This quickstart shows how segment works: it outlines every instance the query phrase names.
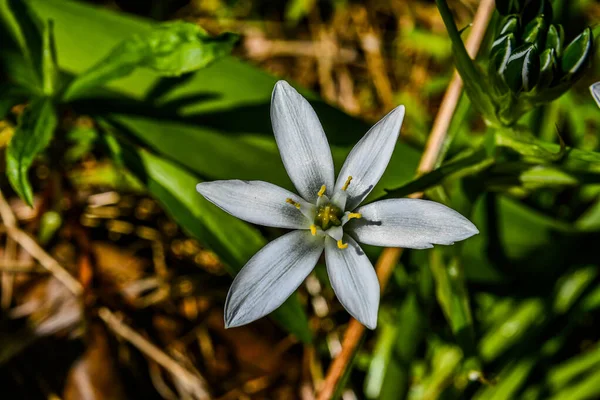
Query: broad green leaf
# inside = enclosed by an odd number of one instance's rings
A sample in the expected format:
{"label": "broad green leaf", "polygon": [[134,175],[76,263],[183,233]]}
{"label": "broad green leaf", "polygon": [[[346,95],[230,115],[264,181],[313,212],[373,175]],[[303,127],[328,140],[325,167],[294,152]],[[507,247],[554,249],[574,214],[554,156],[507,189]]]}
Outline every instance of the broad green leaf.
{"label": "broad green leaf", "polygon": [[2,68],[7,80],[11,86],[18,88],[22,92],[23,92],[29,96],[34,95],[39,96],[43,95],[43,90],[40,78],[36,69],[29,61],[20,54],[16,52],[8,50],[6,51],[3,50],[0,54],[0,60],[2,63]]}
{"label": "broad green leaf", "polygon": [[50,99],[46,98],[40,98],[31,102],[20,117],[18,125],[7,149],[7,175],[12,186],[19,196],[29,205],[33,207],[33,197],[31,185],[28,178],[28,171],[36,156],[46,148],[53,136],[58,121],[55,109]]}
{"label": "broad green leaf", "polygon": [[0,0],[0,16],[4,25],[19,48],[22,54],[28,62],[31,67],[37,68],[41,65],[42,45],[42,23],[29,6],[27,2],[22,0]]}
{"label": "broad green leaf", "polygon": [[143,67],[149,68],[163,76],[177,76],[203,68],[215,60],[229,53],[237,40],[237,35],[227,33],[214,37],[210,36],[201,28],[194,24],[182,22],[172,22],[155,26],[149,33],[142,35],[134,35],[117,46],[102,60],[77,77],[65,91],[64,100],[68,101],[81,96],[89,88],[102,85],[109,81],[124,77],[133,72],[136,68]]}
{"label": "broad green leaf", "polygon": [[[179,225],[191,235],[214,250],[228,267],[231,274],[235,275],[254,254],[267,243],[258,230],[219,209],[196,192],[195,185],[201,181],[185,170],[170,162],[147,151],[125,143],[122,148],[124,164],[145,184],[149,193],[159,200],[165,209]],[[307,319],[297,299],[294,295],[272,314],[275,320],[303,341],[311,342],[311,335]]]}
{"label": "broad green leaf", "polygon": [[[95,100],[84,112],[104,115],[110,114],[150,147],[208,179],[240,178],[239,174],[256,179],[267,180],[289,188],[291,184],[281,166],[280,157],[274,142],[270,120],[270,97],[277,78],[228,55],[191,75],[174,88],[161,96],[156,105],[159,109],[140,103],[132,109],[111,97],[106,101]],[[74,74],[80,74],[88,69],[125,38],[135,34],[144,36],[152,32],[153,24],[145,20],[66,0],[28,0],[38,13],[54,20],[59,62],[62,69]],[[300,89],[314,107],[332,146],[337,168],[341,168],[344,158],[351,148],[367,131],[370,126],[326,104],[310,92]],[[398,143],[390,163],[384,175],[369,197],[374,198],[384,194],[384,187],[397,187],[412,178],[419,159],[419,152],[404,143]],[[138,69],[129,76],[106,84],[110,89],[139,101],[155,102],[155,98],[148,98],[163,81],[150,69]],[[235,154],[245,161],[242,168],[231,168],[232,158],[213,156],[215,150],[222,155]],[[211,160],[217,160],[218,164],[205,163],[200,155],[208,152]],[[212,145],[206,142],[216,136],[221,137]],[[256,155],[245,154],[246,150],[257,151]],[[216,172],[208,175],[207,170]],[[237,145],[240,151],[234,152]]]}

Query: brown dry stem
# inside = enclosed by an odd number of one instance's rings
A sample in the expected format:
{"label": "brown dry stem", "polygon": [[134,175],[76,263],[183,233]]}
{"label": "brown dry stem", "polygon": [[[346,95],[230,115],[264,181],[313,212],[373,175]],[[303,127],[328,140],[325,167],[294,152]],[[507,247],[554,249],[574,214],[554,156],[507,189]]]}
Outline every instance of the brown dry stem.
{"label": "brown dry stem", "polygon": [[[418,167],[418,174],[422,174],[433,169],[441,151],[462,90],[462,80],[456,71],[446,92],[435,120],[426,146]],[[342,343],[342,350],[333,361],[318,395],[318,400],[327,400],[332,399],[339,383],[349,365],[365,331],[365,327],[354,319],[351,319]],[[482,0],[475,15],[472,31],[466,43],[467,50],[472,58],[477,54],[494,9],[494,0]],[[382,293],[383,292],[402,253],[403,249],[399,248],[385,248],[376,264],[376,269]],[[408,197],[417,198],[422,197],[424,193],[415,193]]]}
{"label": "brown dry stem", "polygon": [[82,285],[52,257],[30,236],[22,230],[18,228],[16,218],[10,206],[0,190],[0,215],[6,228],[7,234],[34,258],[58,280],[77,297],[81,296],[83,292]]}
{"label": "brown dry stem", "polygon": [[98,314],[110,330],[123,339],[129,342],[148,357],[167,370],[173,377],[178,379],[179,383],[183,385],[183,389],[195,399],[202,400],[209,400],[211,397],[208,392],[206,383],[202,377],[189,371],[164,352],[133,329],[127,325],[108,309],[104,307],[99,309]]}

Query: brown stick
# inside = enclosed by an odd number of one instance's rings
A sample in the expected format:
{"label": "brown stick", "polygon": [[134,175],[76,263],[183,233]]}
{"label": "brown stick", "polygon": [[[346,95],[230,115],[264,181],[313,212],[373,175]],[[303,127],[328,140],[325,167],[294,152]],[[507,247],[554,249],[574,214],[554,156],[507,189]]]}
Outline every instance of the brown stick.
{"label": "brown stick", "polygon": [[7,234],[35,259],[57,279],[67,287],[74,295],[78,297],[83,293],[83,289],[80,283],[40,246],[33,238],[23,231],[18,228],[15,216],[12,210],[0,190],[0,215],[7,230]]}
{"label": "brown stick", "polygon": [[209,400],[211,397],[207,389],[206,384],[203,378],[189,371],[160,349],[133,329],[123,322],[107,308],[103,307],[98,310],[99,317],[104,321],[107,327],[117,335],[129,342],[148,357],[164,368],[181,382],[188,393],[192,395],[194,399],[201,399]]}
{"label": "brown stick", "polygon": [[[434,167],[443,145],[462,90],[462,80],[456,71],[446,92],[432,128],[428,141],[417,170],[419,174],[431,171]],[[332,399],[338,384],[350,362],[358,346],[365,331],[365,327],[354,319],[351,319],[342,343],[342,349],[336,358],[332,362],[318,396],[318,400],[328,400]],[[477,54],[494,8],[494,0],[482,0],[475,15],[472,31],[466,43],[467,50],[472,58]],[[398,248],[385,248],[377,261],[376,268],[382,294],[385,289],[393,271],[404,249]],[[422,197],[423,193],[415,193],[408,197],[417,198]]]}

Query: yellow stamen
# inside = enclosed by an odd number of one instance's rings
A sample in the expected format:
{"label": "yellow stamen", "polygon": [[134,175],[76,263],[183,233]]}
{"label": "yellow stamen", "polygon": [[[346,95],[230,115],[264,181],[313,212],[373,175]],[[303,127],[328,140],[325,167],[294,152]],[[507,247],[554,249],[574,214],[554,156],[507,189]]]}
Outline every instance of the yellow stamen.
{"label": "yellow stamen", "polygon": [[322,197],[325,193],[326,189],[326,187],[327,186],[323,185],[322,186],[318,193],[318,197]]}
{"label": "yellow stamen", "polygon": [[352,219],[358,219],[362,218],[362,215],[359,213],[350,213],[346,216],[348,217],[348,221]]}
{"label": "yellow stamen", "polygon": [[294,206],[298,209],[302,208],[301,207],[300,203],[297,202],[290,198],[287,198],[285,202]]}
{"label": "yellow stamen", "polygon": [[351,177],[353,176],[349,176],[346,181],[342,188],[342,191],[346,191],[350,184],[353,178]]}
{"label": "yellow stamen", "polygon": [[337,245],[339,249],[346,249],[348,247],[348,243],[342,243],[342,240],[341,239],[337,241]]}
{"label": "yellow stamen", "polygon": [[317,228],[315,224],[312,224],[310,227],[311,234],[314,236],[317,234]]}

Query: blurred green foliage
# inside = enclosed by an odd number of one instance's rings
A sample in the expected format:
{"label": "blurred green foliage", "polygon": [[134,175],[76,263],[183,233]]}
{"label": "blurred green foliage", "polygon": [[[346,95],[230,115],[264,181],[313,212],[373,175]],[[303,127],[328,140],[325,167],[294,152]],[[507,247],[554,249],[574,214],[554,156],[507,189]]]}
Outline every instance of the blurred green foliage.
{"label": "blurred green foliage", "polygon": [[[591,29],[575,32],[570,22],[552,8],[576,12],[581,2],[499,1],[488,44],[476,64],[467,56],[446,2],[437,0],[467,89],[455,114],[436,170],[414,177],[421,150],[399,142],[386,173],[368,199],[405,196],[418,190],[470,217],[480,229],[480,235],[454,247],[406,252],[382,301],[379,326],[366,350],[359,353],[347,384],[371,399],[459,399],[588,399],[600,397],[598,335],[600,310],[600,259],[595,248],[600,237],[600,111],[587,92],[571,90],[577,78],[585,80],[593,54]],[[0,13],[3,23],[2,75],[7,78],[0,94],[0,112],[4,118],[13,106],[27,102],[6,152],[6,173],[14,191],[30,205],[34,197],[27,171],[41,154],[52,168],[65,168],[93,148],[102,148],[115,167],[94,178],[103,183],[151,193],[182,228],[215,251],[233,275],[273,235],[227,215],[195,193],[196,182],[217,179],[261,179],[291,189],[272,136],[269,120],[270,95],[276,78],[230,56],[237,35],[210,36],[198,26],[182,22],[160,24],[67,0],[0,0]],[[304,91],[313,104],[326,130],[338,169],[353,144],[366,132],[367,126]],[[300,300],[295,295],[272,315],[276,322],[303,341],[315,340]],[[450,56],[449,41],[415,28],[399,40],[440,60]],[[424,141],[431,119],[424,107],[403,93],[397,97],[407,103],[407,115]],[[59,122],[65,111],[92,117],[95,125],[63,132]],[[317,3],[305,0],[288,2],[286,19],[297,24]],[[429,89],[435,92],[446,87],[447,75]],[[369,248],[366,253],[375,258],[379,251]],[[488,124],[473,124],[482,117]],[[74,185],[81,178],[71,174]]]}

